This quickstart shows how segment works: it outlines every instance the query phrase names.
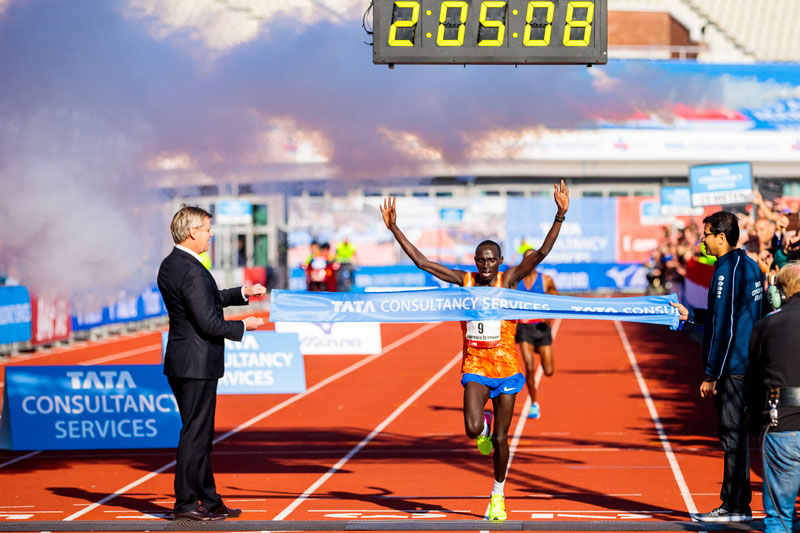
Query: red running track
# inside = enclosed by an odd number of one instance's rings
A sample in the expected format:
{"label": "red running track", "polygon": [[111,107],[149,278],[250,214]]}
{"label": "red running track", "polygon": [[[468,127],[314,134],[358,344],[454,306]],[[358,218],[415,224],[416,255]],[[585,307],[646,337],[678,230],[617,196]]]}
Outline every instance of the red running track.
{"label": "red running track", "polygon": [[[243,508],[242,520],[403,520],[422,521],[483,519],[492,485],[491,458],[480,455],[463,433],[459,377],[460,331],[457,324],[382,324],[383,352],[372,356],[306,356],[307,392],[296,395],[222,396],[218,399],[217,436],[213,457],[217,486],[230,506]],[[512,459],[506,486],[506,503],[510,521],[686,521],[690,512],[705,511],[717,506],[723,464],[712,403],[699,398],[700,348],[683,333],[656,326],[585,320],[555,322],[555,376],[543,379],[538,393],[544,417],[535,421],[517,416],[512,423]],[[174,450],[143,450],[12,452],[0,450],[0,521],[160,520],[171,515]],[[2,364],[153,364],[160,360],[160,330],[8,359]],[[754,514],[761,515],[760,476],[753,472]],[[517,398],[517,414],[523,412],[525,395]]]}

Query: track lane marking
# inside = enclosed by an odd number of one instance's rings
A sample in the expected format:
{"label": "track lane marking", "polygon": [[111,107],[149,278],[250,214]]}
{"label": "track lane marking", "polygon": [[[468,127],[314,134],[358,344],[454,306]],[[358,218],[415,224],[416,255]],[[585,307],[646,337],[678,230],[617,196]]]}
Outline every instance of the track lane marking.
{"label": "track lane marking", "polygon": [[73,341],[67,346],[63,347],[46,349],[36,353],[20,355],[14,355],[0,362],[0,367],[8,366],[18,363],[23,363],[44,357],[59,355],[71,352],[75,352],[87,349],[109,346],[119,343],[125,343],[130,340],[155,333],[151,329],[128,337],[123,337],[118,335],[106,340],[97,340],[88,342],[82,341]]}
{"label": "track lane marking", "polygon": [[641,391],[643,397],[662,446],[688,512],[692,516],[698,512],[690,491],[683,475],[681,469],[665,431],[650,393],[645,380],[641,372],[635,355],[620,322],[613,321],[619,335]]}
{"label": "track lane marking", "polygon": [[79,366],[89,366],[99,364],[118,359],[120,359],[139,354],[160,349],[162,347],[161,343],[157,343],[139,348],[129,350],[115,354],[101,357],[78,363]]}
{"label": "track lane marking", "polygon": [[41,449],[36,451],[33,451],[23,455],[17,457],[0,464],[0,468],[4,467],[23,460],[41,453]]}
{"label": "track lane marking", "polygon": [[331,468],[311,485],[297,498],[272,520],[283,520],[301,504],[311,496],[314,492],[343,467],[346,463],[379,434],[425,392],[461,360],[462,356],[462,349],[459,349],[456,355],[452,358],[424,384],[377,426],[373,429],[371,433],[355,446]]}
{"label": "track lane marking", "polygon": [[[331,383],[341,378],[411,340],[433,329],[442,323],[428,323],[423,326],[393,342],[379,353],[363,359],[312,386],[304,392],[293,396],[222,435],[213,440],[213,444],[220,442],[290,405]],[[176,461],[174,460],[134,481],[81,510],[65,518],[64,521],[72,521],[151,479],[176,465]]]}

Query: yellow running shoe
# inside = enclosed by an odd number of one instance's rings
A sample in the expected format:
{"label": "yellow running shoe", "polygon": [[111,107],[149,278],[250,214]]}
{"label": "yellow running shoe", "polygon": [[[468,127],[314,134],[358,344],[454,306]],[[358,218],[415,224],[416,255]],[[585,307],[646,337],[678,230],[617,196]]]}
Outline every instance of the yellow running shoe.
{"label": "yellow running shoe", "polygon": [[490,502],[489,515],[489,520],[494,521],[502,521],[506,520],[507,516],[505,509],[504,496],[499,494],[491,496]]}
{"label": "yellow running shoe", "polygon": [[493,450],[493,446],[491,436],[480,436],[476,438],[476,444],[478,449],[481,454],[486,455],[490,455]]}
{"label": "yellow running shoe", "polygon": [[492,411],[484,411],[484,418],[486,426],[489,428],[489,435],[485,436],[481,435],[476,438],[476,444],[480,453],[484,455],[488,455],[492,453],[493,447],[491,437],[491,432],[493,417]]}

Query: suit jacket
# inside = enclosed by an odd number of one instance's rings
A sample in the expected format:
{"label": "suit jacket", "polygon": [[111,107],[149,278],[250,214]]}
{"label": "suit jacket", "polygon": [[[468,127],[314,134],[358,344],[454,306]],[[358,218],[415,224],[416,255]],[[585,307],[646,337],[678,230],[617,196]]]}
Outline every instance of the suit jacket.
{"label": "suit jacket", "polygon": [[175,248],[161,263],[157,279],[159,288],[169,315],[169,332],[164,364],[164,374],[176,377],[202,379],[213,379],[222,377],[224,373],[224,339],[241,340],[245,330],[242,320],[225,321],[222,308],[229,305],[244,305],[248,302],[242,297],[241,288],[219,290],[212,275],[196,258],[182,250]]}

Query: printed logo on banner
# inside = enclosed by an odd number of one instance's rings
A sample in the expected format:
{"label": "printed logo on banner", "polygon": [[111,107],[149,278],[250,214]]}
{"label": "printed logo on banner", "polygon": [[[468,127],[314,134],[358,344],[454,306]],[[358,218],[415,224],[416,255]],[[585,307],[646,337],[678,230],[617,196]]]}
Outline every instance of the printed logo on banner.
{"label": "printed logo on banner", "polygon": [[[304,361],[297,334],[272,331],[247,331],[240,342],[225,339],[225,371],[218,384],[217,393],[221,395],[244,394],[270,394],[297,393],[306,391]],[[163,331],[162,336],[162,363],[168,339],[168,331]]]}
{"label": "printed logo on banner", "polygon": [[[616,261],[616,244],[617,226],[616,221],[617,205],[613,198],[575,198],[570,201],[570,210],[560,232],[559,236],[547,258],[548,263],[558,264],[579,263],[607,263]],[[506,236],[503,253],[508,264],[518,264],[522,256],[519,250],[523,241],[537,248],[542,244],[552,224],[556,206],[551,198],[508,198],[506,218]]]}
{"label": "printed logo on banner", "polygon": [[752,177],[750,163],[730,163],[726,164],[700,165],[690,167],[689,179],[691,194],[691,202],[693,206],[702,206],[719,204],[723,205],[749,203],[752,199]]}
{"label": "printed logo on banner", "polygon": [[[375,354],[381,352],[382,348],[380,328],[380,324],[376,322],[365,322],[351,323],[345,322],[325,323],[303,322],[277,322],[275,331],[296,333],[300,340],[300,350],[305,355]],[[353,309],[358,305],[363,302],[354,302]]]}
{"label": "printed logo on banner", "polygon": [[27,341],[31,339],[32,329],[32,317],[30,297],[27,288],[20,286],[10,286],[8,287],[0,287],[0,344],[4,344]]}
{"label": "printed logo on banner", "polygon": [[271,331],[256,331],[245,333],[241,342],[225,340],[225,372],[218,385],[218,394],[300,393],[306,390],[304,363],[298,335],[291,333],[282,333]]}
{"label": "printed logo on banner", "polygon": [[111,365],[97,367],[75,366],[7,366],[4,393],[4,411],[8,405],[8,416],[3,417],[2,423],[5,427],[0,433],[10,433],[10,448],[17,450],[115,449],[122,448],[159,448],[176,447],[181,424],[177,404],[160,365]]}

